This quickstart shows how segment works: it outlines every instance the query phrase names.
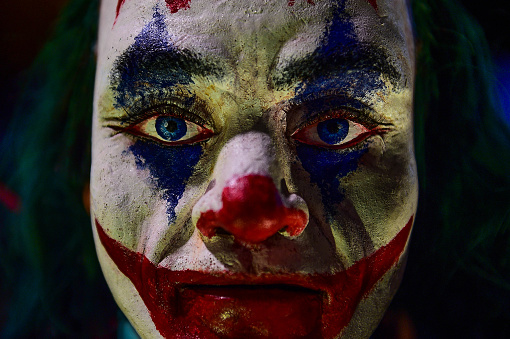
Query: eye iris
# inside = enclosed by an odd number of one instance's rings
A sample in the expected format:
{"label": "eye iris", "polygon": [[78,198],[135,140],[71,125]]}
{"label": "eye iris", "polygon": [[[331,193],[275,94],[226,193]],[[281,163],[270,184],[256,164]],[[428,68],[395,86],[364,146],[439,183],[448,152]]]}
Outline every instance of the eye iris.
{"label": "eye iris", "polygon": [[318,123],[317,127],[317,131],[319,136],[321,140],[329,144],[337,144],[343,140],[348,134],[349,128],[349,124],[347,120],[343,119],[331,119]]}
{"label": "eye iris", "polygon": [[164,139],[170,141],[175,141],[180,139],[185,136],[187,131],[187,127],[185,121],[182,119],[177,118],[168,116],[160,117],[156,118],[155,126],[157,133]]}

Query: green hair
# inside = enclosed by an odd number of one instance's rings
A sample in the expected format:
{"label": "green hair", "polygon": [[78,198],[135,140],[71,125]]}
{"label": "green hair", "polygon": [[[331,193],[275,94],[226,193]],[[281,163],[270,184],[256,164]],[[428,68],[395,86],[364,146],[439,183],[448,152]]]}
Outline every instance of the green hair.
{"label": "green hair", "polygon": [[[410,249],[408,268],[402,286],[395,299],[394,306],[408,309],[421,334],[442,333],[446,337],[473,337],[476,332],[492,338],[504,337],[509,334],[510,313],[510,135],[507,126],[501,121],[489,52],[483,33],[474,21],[457,2],[450,0],[416,0],[412,3],[418,50],[418,68],[415,103],[415,135],[420,184],[420,201]],[[88,337],[114,334],[116,307],[102,276],[95,254],[89,217],[82,205],[82,192],[88,180],[90,164],[90,135],[95,63],[94,50],[97,32],[98,0],[72,0],[63,12],[54,35],[37,58],[1,146],[0,181],[20,196],[23,208],[17,214],[0,205],[1,220],[5,221],[0,228],[0,278],[2,282],[0,320],[4,318],[0,334],[1,338],[36,337]]]}
{"label": "green hair", "polygon": [[415,143],[419,172],[420,187],[419,208],[411,242],[408,269],[394,304],[406,305],[414,319],[421,319],[419,326],[433,328],[445,337],[480,338],[479,333],[488,338],[508,337],[510,333],[510,230],[510,131],[504,121],[497,92],[491,56],[482,30],[471,16],[456,1],[446,0],[424,1],[413,1],[414,24],[417,34],[418,64],[415,94]]}
{"label": "green hair", "polygon": [[94,48],[97,34],[98,0],[72,1],[62,13],[52,39],[46,44],[31,68],[12,121],[2,142],[1,181],[20,196],[22,204],[20,213],[12,213],[2,208],[2,221],[0,255],[1,259],[2,303],[7,318],[0,334],[5,338],[62,336],[89,337],[108,332],[108,325],[104,319],[115,319],[115,306],[103,279],[95,254],[89,219],[82,203],[82,192],[89,176],[92,101],[94,84],[95,62]]}

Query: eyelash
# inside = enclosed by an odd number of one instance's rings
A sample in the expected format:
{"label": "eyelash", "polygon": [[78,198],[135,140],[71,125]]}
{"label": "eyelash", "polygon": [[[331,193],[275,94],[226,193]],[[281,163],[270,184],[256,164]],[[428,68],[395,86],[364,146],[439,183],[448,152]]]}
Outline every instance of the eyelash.
{"label": "eyelash", "polygon": [[[320,106],[326,102],[327,108],[335,106],[334,102],[337,100],[343,104],[336,108],[319,111],[312,119],[302,123],[299,127],[294,129],[290,136],[295,140],[302,143],[324,148],[333,149],[343,149],[352,147],[373,135],[379,135],[383,134],[389,130],[388,126],[391,124],[376,121],[365,109],[355,109],[351,107],[345,106],[345,101],[349,102],[351,101],[342,97],[332,96],[334,97],[319,98],[319,103],[315,100],[303,100],[305,104],[296,103],[292,105],[298,110],[297,106]],[[334,140],[324,140],[323,138],[325,129],[329,137],[333,136]],[[294,109],[291,107],[286,110],[286,113],[292,112]],[[354,102],[361,107],[365,107],[362,103]],[[320,126],[324,122],[330,122],[327,124]],[[327,130],[334,127],[335,131]],[[322,132],[322,137],[320,134],[319,128]],[[336,140],[339,136],[342,139]],[[340,131],[341,135],[337,135]],[[334,143],[328,143],[335,141]]]}
{"label": "eyelash", "polygon": [[378,127],[370,128],[365,125],[367,124],[360,123],[355,120],[346,118],[344,114],[335,112],[324,117],[319,118],[307,123],[302,127],[293,132],[291,137],[302,143],[330,149],[344,149],[352,147],[361,142],[370,136],[385,133],[388,129]]}
{"label": "eyelash", "polygon": [[[341,95],[321,96],[314,101],[313,94],[307,98],[295,101],[283,110],[288,116],[313,105],[314,111],[318,105],[327,108],[336,106],[340,108],[323,110],[316,113],[312,119],[303,123],[290,134],[293,139],[299,142],[320,147],[332,149],[343,149],[351,147],[371,136],[383,134],[390,129],[383,126],[392,124],[378,122],[364,109],[357,109],[344,105],[352,101]],[[114,129],[171,146],[197,143],[208,139],[215,134],[212,129],[208,128],[204,119],[180,107],[172,102],[163,102],[155,99],[150,94],[141,99],[137,100],[133,106],[125,109],[126,117],[121,119],[121,125],[128,127],[112,126]],[[174,128],[180,129],[184,124],[185,139],[169,140],[175,132]],[[161,131],[161,118],[165,117],[169,117],[163,123],[166,130],[170,125],[170,130]],[[365,107],[362,103],[355,101],[354,105]],[[323,139],[325,130],[329,140]],[[150,107],[139,111],[137,107]],[[340,131],[342,139],[337,139]],[[336,128],[335,132],[330,131],[332,127]],[[320,123],[331,121],[326,125]],[[334,144],[329,142],[337,140]]]}
{"label": "eyelash", "polygon": [[[122,119],[122,125],[127,125],[127,127],[113,127],[117,130],[161,143],[165,145],[172,146],[197,143],[208,139],[214,135],[213,129],[206,127],[208,124],[200,117],[173,104],[163,104],[159,103],[145,110],[135,114],[131,114],[126,110],[127,118]],[[184,127],[184,134],[177,140],[166,140],[158,128],[158,122],[161,129],[161,123],[165,124],[164,129],[170,126],[167,124],[174,124],[170,127],[178,131],[168,131],[167,137],[171,134],[176,132],[181,133]],[[193,132],[197,135],[189,136],[187,134],[193,134]],[[161,121],[165,118],[169,119]]]}

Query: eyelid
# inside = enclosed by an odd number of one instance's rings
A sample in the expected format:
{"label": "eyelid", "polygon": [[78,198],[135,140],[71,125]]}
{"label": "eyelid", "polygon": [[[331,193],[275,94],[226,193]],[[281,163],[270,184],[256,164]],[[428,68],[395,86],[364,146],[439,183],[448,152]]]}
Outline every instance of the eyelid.
{"label": "eyelid", "polygon": [[[197,143],[208,139],[215,135],[214,127],[207,123],[202,117],[198,116],[193,113],[178,106],[171,104],[159,103],[135,114],[131,114],[126,110],[127,116],[115,119],[109,119],[107,127],[114,129],[119,133],[126,133],[169,146],[173,146]],[[195,136],[182,140],[165,140],[160,136],[149,133],[144,129],[151,123],[151,119],[155,120],[159,117],[172,117],[183,120],[189,128],[191,123],[199,133]]]}
{"label": "eyelid", "polygon": [[170,108],[173,110],[172,114],[177,114],[182,118],[204,126],[210,126],[216,131],[213,112],[211,111],[209,106],[192,92],[184,88],[156,88],[149,86],[144,89],[144,95],[138,97],[131,102],[129,106],[115,107],[125,113],[121,118],[117,119],[123,126],[143,121],[151,116],[151,111],[157,108],[161,108],[166,109]]}
{"label": "eyelid", "polygon": [[[197,143],[208,139],[214,135],[214,132],[208,128],[184,118],[178,116],[161,114],[155,114],[139,122],[126,127],[123,131],[133,135],[137,135],[143,138],[152,140],[165,145],[174,146]],[[172,117],[183,121],[186,126],[185,134],[177,140],[167,140],[157,131],[157,127],[153,126],[154,131],[146,130],[146,129],[151,123],[156,124],[158,119],[162,117]],[[189,131],[193,133],[193,128],[197,134],[184,138]]]}
{"label": "eyelid", "polygon": [[160,104],[153,105],[135,114],[130,115],[123,120],[123,124],[130,126],[140,123],[145,120],[149,119],[157,115],[164,116],[172,116],[186,120],[194,123],[199,125],[203,127],[208,126],[213,127],[211,123],[209,123],[199,116],[174,104],[166,103],[158,103]]}
{"label": "eyelid", "polygon": [[293,120],[297,114],[297,120],[305,121],[295,125],[290,124],[291,135],[309,125],[332,118],[344,118],[361,124],[372,130],[379,126],[391,127],[393,125],[386,121],[369,106],[361,101],[352,98],[344,93],[331,90],[323,93],[312,93],[304,97],[293,98],[290,102],[286,110],[287,116]]}
{"label": "eyelid", "polygon": [[307,127],[318,123],[326,120],[340,118],[353,121],[360,124],[364,125],[367,129],[373,129],[379,125],[371,121],[367,121],[366,116],[364,116],[361,120],[359,112],[356,114],[345,108],[339,108],[339,109],[326,112],[320,112],[315,115],[311,120],[307,120],[298,127],[294,129],[296,130],[290,135],[293,135],[297,132]]}
{"label": "eyelid", "polygon": [[[373,135],[380,135],[385,133],[391,128],[392,124],[390,123],[379,121],[374,118],[375,113],[370,107],[359,101],[349,98],[344,95],[336,96],[315,97],[312,94],[300,102],[296,100],[290,104],[294,106],[287,109],[287,115],[292,121],[295,116],[300,120],[306,120],[293,126],[289,124],[290,137],[299,142],[318,147],[333,149],[344,149],[352,147],[363,141],[367,138]],[[320,123],[336,119],[341,119],[347,121],[351,127],[359,126],[360,133],[335,144],[331,144],[318,138],[316,129]]]}

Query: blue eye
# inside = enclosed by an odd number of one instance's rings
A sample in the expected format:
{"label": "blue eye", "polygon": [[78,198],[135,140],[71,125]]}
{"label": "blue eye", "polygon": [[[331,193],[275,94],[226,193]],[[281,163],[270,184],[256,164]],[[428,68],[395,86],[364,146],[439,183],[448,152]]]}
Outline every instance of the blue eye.
{"label": "blue eye", "polygon": [[191,144],[208,139],[214,135],[213,131],[196,123],[190,121],[176,116],[155,114],[155,115],[143,121],[131,126],[126,129],[127,132],[157,141],[170,146],[176,145]]}
{"label": "blue eye", "polygon": [[368,128],[362,124],[348,119],[340,118],[329,118],[306,126],[294,132],[291,136],[296,140],[305,144],[334,149],[341,149],[351,147],[357,144],[372,135],[382,133],[386,130],[377,127],[373,129]]}
{"label": "blue eye", "polygon": [[344,119],[336,118],[338,119],[332,119],[320,122],[317,125],[317,132],[320,139],[330,145],[335,145],[339,143],[347,137],[349,130],[349,122]]}
{"label": "blue eye", "polygon": [[187,131],[187,127],[186,122],[182,119],[170,116],[161,116],[156,118],[155,124],[155,128],[157,132],[160,137],[167,141],[176,141],[180,139],[185,136]]}

